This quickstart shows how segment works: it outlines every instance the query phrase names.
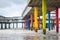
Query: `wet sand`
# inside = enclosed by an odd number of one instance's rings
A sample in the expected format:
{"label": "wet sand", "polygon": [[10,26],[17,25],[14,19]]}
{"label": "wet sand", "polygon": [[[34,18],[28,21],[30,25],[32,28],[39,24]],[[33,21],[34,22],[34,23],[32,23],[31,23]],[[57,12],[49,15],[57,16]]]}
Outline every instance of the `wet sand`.
{"label": "wet sand", "polygon": [[33,31],[27,30],[0,30],[0,40],[60,40],[60,33],[57,34],[55,31],[47,31],[46,35],[45,36],[42,32],[42,30],[41,30],[37,33]]}

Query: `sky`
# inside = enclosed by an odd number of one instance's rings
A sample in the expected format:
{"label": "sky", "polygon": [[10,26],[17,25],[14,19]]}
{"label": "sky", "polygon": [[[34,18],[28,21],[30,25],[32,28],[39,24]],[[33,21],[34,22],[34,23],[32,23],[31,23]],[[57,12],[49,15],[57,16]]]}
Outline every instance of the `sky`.
{"label": "sky", "polygon": [[[28,3],[29,3],[30,0],[0,0],[0,14],[1,16],[5,16],[5,17],[15,17],[15,16],[22,16],[22,14],[24,10]],[[22,27],[22,24],[21,23],[17,25],[19,26],[20,29]],[[14,25],[14,26],[16,26]],[[11,24],[12,25],[12,24]],[[0,26],[1,27],[1,26]],[[11,27],[12,27],[12,26]]]}
{"label": "sky", "polygon": [[7,17],[12,17],[17,16],[21,16],[25,8],[29,1],[30,0],[0,0],[0,15]]}

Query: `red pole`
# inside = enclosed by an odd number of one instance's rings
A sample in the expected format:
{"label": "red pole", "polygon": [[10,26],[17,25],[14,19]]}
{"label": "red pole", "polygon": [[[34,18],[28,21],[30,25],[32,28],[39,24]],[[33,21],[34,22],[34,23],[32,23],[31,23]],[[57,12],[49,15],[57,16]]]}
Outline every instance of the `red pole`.
{"label": "red pole", "polygon": [[32,24],[33,22],[32,18],[32,14],[30,14],[30,28],[32,28]]}
{"label": "red pole", "polygon": [[58,26],[59,28],[58,19],[58,7],[56,7],[56,30],[58,33]]}
{"label": "red pole", "polygon": [[38,23],[38,27],[40,30],[40,18],[39,16]]}

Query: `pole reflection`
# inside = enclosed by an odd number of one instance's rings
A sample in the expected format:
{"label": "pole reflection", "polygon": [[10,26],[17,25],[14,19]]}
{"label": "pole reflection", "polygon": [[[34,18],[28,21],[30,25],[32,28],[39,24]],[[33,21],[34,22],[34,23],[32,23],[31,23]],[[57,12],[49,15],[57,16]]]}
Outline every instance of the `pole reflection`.
{"label": "pole reflection", "polygon": [[47,40],[46,37],[46,35],[43,35],[43,40]]}

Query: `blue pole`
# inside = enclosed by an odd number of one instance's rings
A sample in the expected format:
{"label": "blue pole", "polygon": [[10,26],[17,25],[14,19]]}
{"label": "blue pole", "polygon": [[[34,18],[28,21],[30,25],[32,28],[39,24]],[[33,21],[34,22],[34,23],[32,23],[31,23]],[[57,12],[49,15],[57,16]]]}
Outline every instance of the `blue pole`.
{"label": "blue pole", "polygon": [[28,24],[28,29],[30,29],[30,21],[29,18],[27,22],[28,22],[27,26]]}
{"label": "blue pole", "polygon": [[50,31],[50,11],[48,11],[48,27]]}
{"label": "blue pole", "polygon": [[30,17],[28,15],[27,20],[28,29],[30,29]]}

